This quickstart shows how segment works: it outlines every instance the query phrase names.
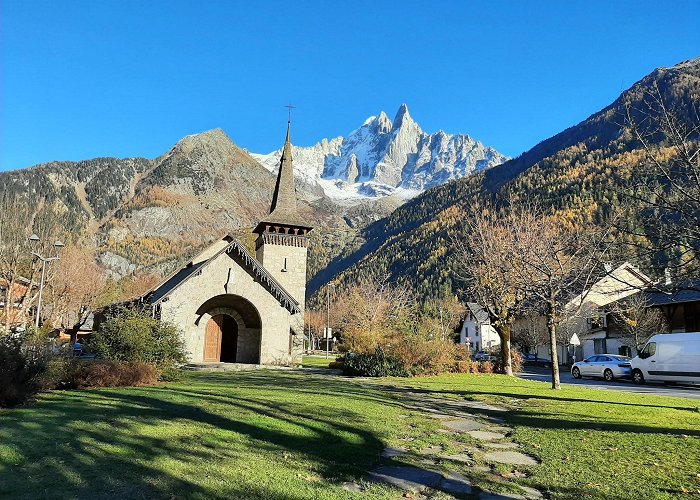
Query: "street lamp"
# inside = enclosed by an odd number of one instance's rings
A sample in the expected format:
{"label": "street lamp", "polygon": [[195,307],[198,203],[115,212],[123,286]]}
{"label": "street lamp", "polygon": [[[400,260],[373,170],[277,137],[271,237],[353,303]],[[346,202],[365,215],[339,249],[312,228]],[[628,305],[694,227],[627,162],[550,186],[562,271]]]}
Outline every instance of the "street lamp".
{"label": "street lamp", "polygon": [[[35,326],[37,330],[39,327],[40,315],[42,303],[43,290],[45,277],[45,271],[46,263],[59,259],[58,255],[51,257],[45,257],[36,252],[31,252],[32,255],[42,262],[42,266],[39,293],[35,318]],[[56,250],[57,254],[65,245],[62,241],[56,240],[53,245]],[[41,240],[36,234],[32,234],[29,238],[33,245],[37,243]]]}
{"label": "street lamp", "polygon": [[330,358],[329,357],[329,342],[331,338],[330,315],[330,288],[335,287],[335,283],[328,283],[326,288],[327,292],[326,297],[327,315],[326,320],[325,338],[326,348],[326,359]]}

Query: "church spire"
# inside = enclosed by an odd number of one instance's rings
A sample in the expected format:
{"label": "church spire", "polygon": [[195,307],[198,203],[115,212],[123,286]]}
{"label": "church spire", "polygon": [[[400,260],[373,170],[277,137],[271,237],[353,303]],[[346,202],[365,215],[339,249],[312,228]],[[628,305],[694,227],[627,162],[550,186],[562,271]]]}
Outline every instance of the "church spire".
{"label": "church spire", "polygon": [[[276,217],[299,219],[296,206],[296,194],[293,171],[292,156],[292,151],[290,139],[290,134],[291,122],[288,121],[287,133],[282,153],[277,180],[270,210],[270,217]],[[295,223],[291,219],[289,223]]]}
{"label": "church spire", "polygon": [[308,223],[302,219],[297,210],[297,205],[295,183],[292,160],[291,129],[291,120],[288,120],[286,137],[282,152],[279,169],[269,214],[259,223],[254,232],[259,233],[273,230],[277,232],[282,230],[287,234],[306,234],[311,228]]}

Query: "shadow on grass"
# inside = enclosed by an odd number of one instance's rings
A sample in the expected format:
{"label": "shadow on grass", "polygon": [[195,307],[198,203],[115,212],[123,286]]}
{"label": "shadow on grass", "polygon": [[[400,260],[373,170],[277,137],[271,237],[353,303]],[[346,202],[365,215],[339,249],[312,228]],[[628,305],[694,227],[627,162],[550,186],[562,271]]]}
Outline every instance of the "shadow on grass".
{"label": "shadow on grass", "polygon": [[[272,487],[275,477],[267,477],[264,470],[258,472],[262,479],[256,482],[245,476],[245,462],[254,454],[265,453],[271,469],[278,463],[297,460],[314,463],[314,471],[323,478],[349,479],[359,477],[376,461],[383,446],[378,436],[366,429],[363,416],[347,408],[306,408],[298,402],[306,392],[349,393],[334,384],[312,380],[299,381],[297,377],[255,374],[232,377],[197,377],[188,385],[91,391],[68,391],[43,398],[36,406],[0,413],[0,450],[13,450],[0,454],[0,498],[228,498],[293,499],[308,498],[311,493]],[[210,465],[234,464],[230,478],[209,478]],[[266,391],[286,395],[282,402],[268,400]],[[190,429],[175,435],[169,434],[174,423]],[[380,402],[381,398],[369,397],[368,401]],[[249,392],[253,387],[263,392]],[[162,463],[167,456],[167,467]]]}

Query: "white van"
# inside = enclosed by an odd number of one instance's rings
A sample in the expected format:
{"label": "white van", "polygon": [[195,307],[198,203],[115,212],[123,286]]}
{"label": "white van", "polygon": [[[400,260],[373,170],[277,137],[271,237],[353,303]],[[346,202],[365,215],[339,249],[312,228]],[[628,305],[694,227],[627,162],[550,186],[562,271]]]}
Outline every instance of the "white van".
{"label": "white van", "polygon": [[640,384],[646,381],[668,381],[673,382],[696,383],[700,384],[700,333],[678,333],[676,334],[660,334],[652,336],[636,358],[631,359],[632,373],[633,382]]}

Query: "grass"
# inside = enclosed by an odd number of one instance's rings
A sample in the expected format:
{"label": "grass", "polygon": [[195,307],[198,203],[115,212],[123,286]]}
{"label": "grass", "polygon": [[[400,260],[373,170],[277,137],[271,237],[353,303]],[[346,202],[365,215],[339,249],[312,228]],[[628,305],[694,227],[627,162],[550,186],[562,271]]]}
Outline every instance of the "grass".
{"label": "grass", "polygon": [[[349,498],[398,498],[399,492],[374,484],[360,495],[342,490],[342,481],[356,480],[380,461],[379,454],[385,445],[408,447],[410,452],[437,443],[454,452],[455,438],[436,432],[440,422],[404,408],[406,387],[451,399],[479,399],[509,407],[505,422],[514,428],[513,438],[543,463],[535,467],[520,469],[528,476],[520,481],[546,491],[552,498],[674,498],[697,494],[700,487],[700,414],[697,401],[576,388],[553,392],[545,384],[493,375],[457,375],[408,379],[352,380],[336,377],[310,376],[299,372],[261,371],[187,375],[184,381],[155,387],[56,392],[42,395],[32,407],[0,411],[0,498],[255,498],[266,499]],[[495,475],[472,476],[473,483],[508,491],[509,483],[493,481]],[[500,466],[496,472],[511,473],[513,468]],[[457,464],[444,463],[438,467],[459,469]],[[393,462],[412,461],[411,455]]]}
{"label": "grass", "polygon": [[[693,400],[589,389],[569,386],[559,391],[551,391],[548,383],[532,382],[495,375],[461,376],[448,375],[411,380],[408,384],[417,389],[450,398],[479,400],[499,404],[512,410],[505,415],[506,424],[514,428],[513,439],[523,445],[523,450],[542,461],[541,465],[528,469],[529,477],[524,482],[548,492],[553,498],[599,498],[603,499],[652,498],[668,498],[687,495],[700,496],[700,401]],[[403,386],[403,382],[395,380],[391,383]]]}
{"label": "grass", "polygon": [[318,356],[304,356],[302,359],[302,367],[324,368],[328,368],[329,363],[336,360],[336,356],[331,354],[327,359],[325,356],[320,357]]}

